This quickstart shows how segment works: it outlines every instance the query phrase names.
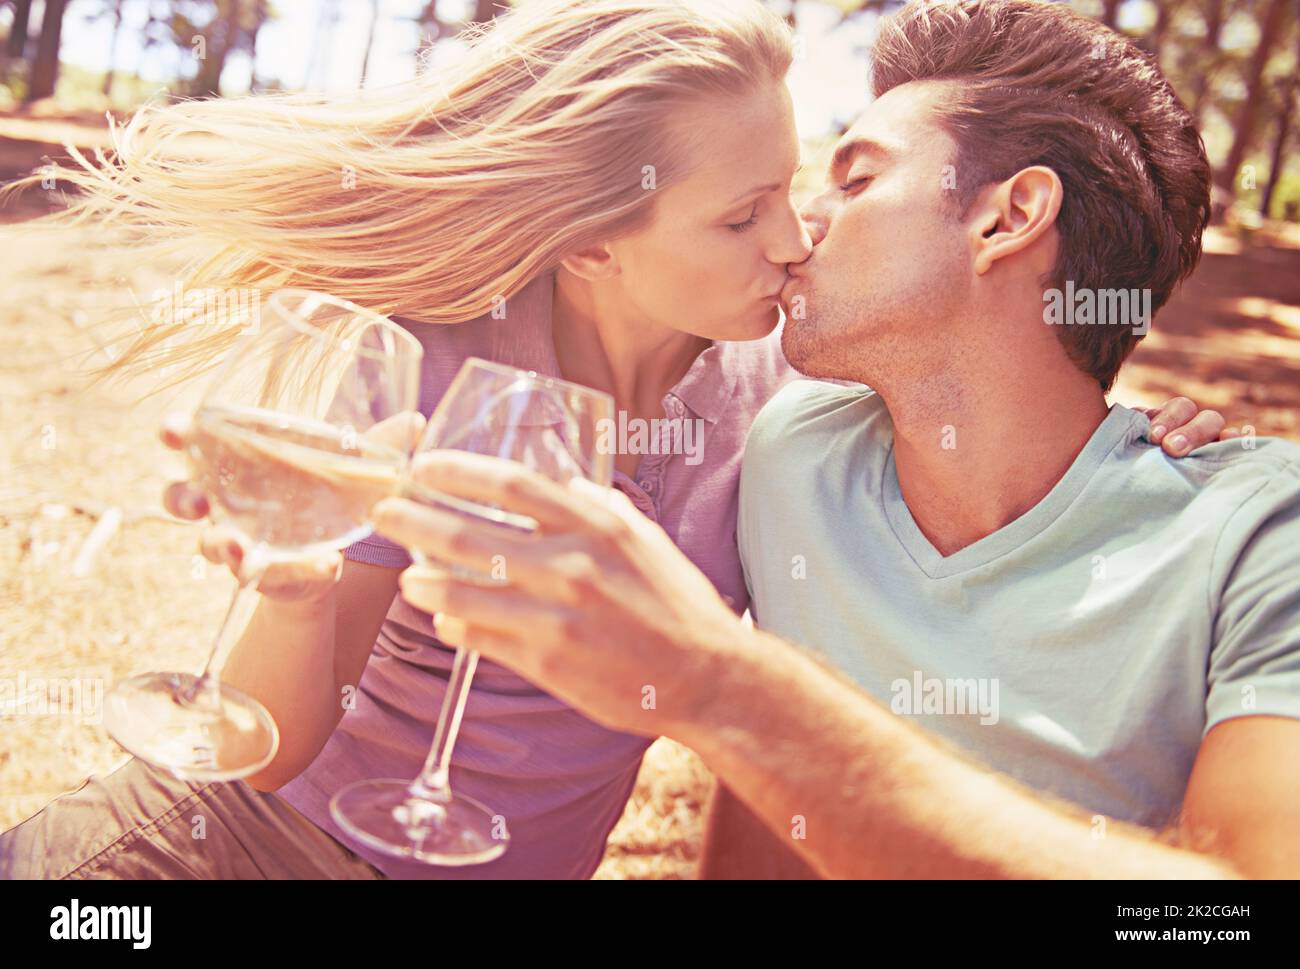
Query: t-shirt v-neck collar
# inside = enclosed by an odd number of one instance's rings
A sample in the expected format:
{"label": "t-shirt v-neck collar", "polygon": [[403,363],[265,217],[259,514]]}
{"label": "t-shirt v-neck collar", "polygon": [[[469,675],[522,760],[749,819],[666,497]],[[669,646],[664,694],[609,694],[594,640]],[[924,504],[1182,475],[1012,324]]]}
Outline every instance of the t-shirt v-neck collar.
{"label": "t-shirt v-neck collar", "polygon": [[917,525],[903,498],[894,462],[894,439],[890,439],[880,487],[883,512],[896,538],[923,573],[936,579],[948,577],[980,567],[1022,546],[1049,526],[1071,505],[1116,446],[1142,432],[1142,423],[1150,423],[1145,416],[1121,405],[1113,405],[1066,472],[1046,496],[1021,516],[994,532],[946,557],[940,554]]}

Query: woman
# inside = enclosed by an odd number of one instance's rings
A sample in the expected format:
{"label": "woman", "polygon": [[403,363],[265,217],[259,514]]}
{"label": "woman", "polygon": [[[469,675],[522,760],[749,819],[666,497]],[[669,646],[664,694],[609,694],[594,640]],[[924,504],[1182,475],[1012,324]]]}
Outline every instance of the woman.
{"label": "woman", "polygon": [[[74,177],[89,193],[79,213],[101,213],[163,233],[156,245],[192,238],[208,242],[186,285],[221,288],[301,286],[323,290],[396,317],[427,350],[420,410],[430,413],[466,356],[486,357],[607,390],[629,420],[690,420],[703,436],[697,454],[618,454],[615,484],[664,529],[740,612],[748,604],[734,534],[739,463],[751,417],[792,374],[773,335],[786,265],[806,258],[811,242],[788,194],[799,161],[786,76],[792,39],[782,20],[752,0],[539,0],[504,15],[456,68],[339,105],[299,95],[179,105],[133,121],[118,163]],[[589,877],[633,787],[646,740],[599,727],[497,665],[480,664],[456,749],[452,786],[504,814],[513,840],[504,856],[486,865],[451,869],[397,862],[348,843],[327,812],[331,794],[359,778],[414,776],[428,748],[452,659],[425,615],[396,595],[406,552],[377,536],[336,555],[271,573],[261,583],[262,599],[222,678],[265,704],[281,728],[281,747],[271,765],[242,783],[183,783],[136,761],[63,797],[0,839],[0,873],[23,877]],[[204,367],[238,334],[218,331],[173,349],[163,343],[174,331],[147,332],[111,369],[154,360]],[[152,150],[187,129],[211,132],[227,142],[237,163],[170,164]],[[190,519],[205,513],[204,497],[182,483],[168,490],[168,508]],[[215,530],[204,537],[204,554],[237,569],[242,550]],[[193,814],[210,818],[201,852],[190,836]],[[183,446],[186,426],[174,422],[163,433],[170,446]]]}

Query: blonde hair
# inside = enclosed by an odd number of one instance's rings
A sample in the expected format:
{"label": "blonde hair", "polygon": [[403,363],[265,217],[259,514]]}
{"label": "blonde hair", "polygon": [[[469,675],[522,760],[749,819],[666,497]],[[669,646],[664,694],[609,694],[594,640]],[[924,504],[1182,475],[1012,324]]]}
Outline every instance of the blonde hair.
{"label": "blonde hair", "polygon": [[[186,256],[177,286],[223,292],[299,287],[325,291],[380,313],[431,323],[458,323],[480,316],[579,248],[636,231],[652,220],[655,192],[685,175],[690,147],[708,136],[671,137],[670,123],[683,104],[705,97],[737,96],[785,76],[793,56],[786,22],[755,0],[532,0],[462,35],[470,47],[454,64],[425,71],[410,81],[342,98],[313,94],[268,94],[143,106],[112,136],[112,151],[95,150],[97,165],[70,148],[79,166],[58,169],[58,177],[81,190],[68,209],[46,218],[78,224],[89,218],[127,230],[125,257],[133,262]],[[185,322],[151,323],[109,364],[92,371],[96,379],[159,365],[182,373],[168,387],[210,367],[239,335],[240,327],[194,327],[213,311],[211,304]],[[212,157],[186,156],[175,142],[191,132],[214,136],[222,149]],[[40,179],[37,173],[5,190]]]}

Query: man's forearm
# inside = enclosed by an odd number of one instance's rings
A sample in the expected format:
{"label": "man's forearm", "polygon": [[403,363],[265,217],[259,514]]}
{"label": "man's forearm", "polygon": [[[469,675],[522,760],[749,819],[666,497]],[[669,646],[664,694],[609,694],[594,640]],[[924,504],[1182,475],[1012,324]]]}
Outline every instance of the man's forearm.
{"label": "man's forearm", "polygon": [[817,870],[828,877],[1035,878],[1237,878],[1231,866],[1219,859],[1159,843],[1150,831],[1111,820],[1099,837],[1082,809],[1049,803],[1017,782],[969,763],[784,641],[757,631],[744,649],[729,650],[716,678],[700,687],[709,691],[708,702],[697,705],[700,716],[669,731],[673,737],[696,750],[725,783]]}

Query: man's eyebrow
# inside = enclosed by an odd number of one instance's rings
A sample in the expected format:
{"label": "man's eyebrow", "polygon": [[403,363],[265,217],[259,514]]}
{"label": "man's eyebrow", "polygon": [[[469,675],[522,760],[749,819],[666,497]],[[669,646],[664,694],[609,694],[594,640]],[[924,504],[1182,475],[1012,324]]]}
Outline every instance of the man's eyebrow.
{"label": "man's eyebrow", "polygon": [[889,147],[873,139],[862,137],[858,137],[841,145],[836,149],[830,165],[831,172],[847,164],[861,153],[870,154],[885,159],[892,157],[893,153]]}
{"label": "man's eyebrow", "polygon": [[[784,186],[780,183],[769,183],[769,184],[755,187],[737,196],[729,205],[734,205],[740,201],[750,196],[776,190]],[[804,166],[802,162],[795,171],[795,174],[803,170]]]}

